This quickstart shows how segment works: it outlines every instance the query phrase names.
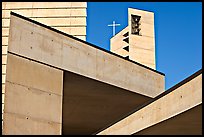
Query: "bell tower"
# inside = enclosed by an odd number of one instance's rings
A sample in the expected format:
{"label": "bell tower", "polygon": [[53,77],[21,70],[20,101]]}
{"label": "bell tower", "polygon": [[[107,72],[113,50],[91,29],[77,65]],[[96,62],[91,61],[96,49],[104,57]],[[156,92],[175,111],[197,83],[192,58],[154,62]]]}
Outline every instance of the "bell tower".
{"label": "bell tower", "polygon": [[128,8],[128,26],[125,28],[120,32],[113,37],[112,36],[111,41],[110,50],[115,53],[134,61],[149,67],[153,69],[156,69],[155,50],[155,46],[154,25],[154,13],[152,12],[146,11],[130,8]]}

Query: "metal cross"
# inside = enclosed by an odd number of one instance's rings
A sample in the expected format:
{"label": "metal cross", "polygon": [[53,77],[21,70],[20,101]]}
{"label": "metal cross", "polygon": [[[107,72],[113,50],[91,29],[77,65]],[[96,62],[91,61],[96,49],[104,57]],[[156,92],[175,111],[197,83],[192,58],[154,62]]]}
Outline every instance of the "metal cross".
{"label": "metal cross", "polygon": [[115,36],[115,28],[116,26],[120,26],[120,24],[115,24],[115,21],[113,21],[113,24],[109,24],[108,26],[112,26],[113,28],[113,36]]}

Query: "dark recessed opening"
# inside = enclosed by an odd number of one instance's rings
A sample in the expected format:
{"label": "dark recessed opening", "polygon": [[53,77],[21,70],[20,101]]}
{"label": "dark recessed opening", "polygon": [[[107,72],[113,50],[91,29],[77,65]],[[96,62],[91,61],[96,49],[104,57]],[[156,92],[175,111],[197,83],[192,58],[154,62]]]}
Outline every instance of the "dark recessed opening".
{"label": "dark recessed opening", "polygon": [[141,23],[140,22],[141,16],[133,15],[131,15],[131,25],[132,23],[131,29],[131,33],[135,35],[140,35],[140,29],[141,31],[140,26]]}

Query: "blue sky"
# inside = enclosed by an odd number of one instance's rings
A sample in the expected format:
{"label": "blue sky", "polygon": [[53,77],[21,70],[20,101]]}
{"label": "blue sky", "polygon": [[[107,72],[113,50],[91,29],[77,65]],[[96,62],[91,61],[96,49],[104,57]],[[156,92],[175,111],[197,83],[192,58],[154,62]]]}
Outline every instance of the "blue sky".
{"label": "blue sky", "polygon": [[121,24],[119,27],[116,27],[116,33],[117,33],[127,26],[128,22],[127,20],[128,16],[127,17],[129,7],[144,10],[150,11],[154,12],[155,18],[155,32],[156,54],[156,70],[165,73],[165,88],[168,89],[184,79],[191,75],[195,72],[202,68],[202,2],[88,2],[87,11],[87,41],[105,49],[110,50],[110,39],[112,36],[112,27],[106,26],[114,21]]}

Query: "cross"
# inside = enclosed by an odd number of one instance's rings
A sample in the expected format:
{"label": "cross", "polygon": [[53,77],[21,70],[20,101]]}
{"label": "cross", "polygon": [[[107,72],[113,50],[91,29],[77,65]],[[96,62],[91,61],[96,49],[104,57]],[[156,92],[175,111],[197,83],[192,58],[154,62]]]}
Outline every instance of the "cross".
{"label": "cross", "polygon": [[109,24],[108,26],[112,26],[113,28],[113,36],[115,36],[115,26],[119,26],[121,24],[115,24],[115,21],[113,21],[113,24]]}

